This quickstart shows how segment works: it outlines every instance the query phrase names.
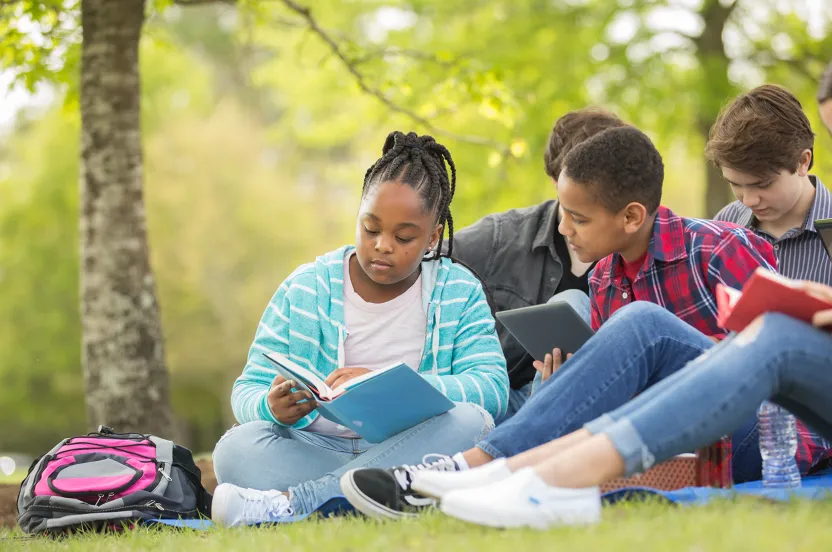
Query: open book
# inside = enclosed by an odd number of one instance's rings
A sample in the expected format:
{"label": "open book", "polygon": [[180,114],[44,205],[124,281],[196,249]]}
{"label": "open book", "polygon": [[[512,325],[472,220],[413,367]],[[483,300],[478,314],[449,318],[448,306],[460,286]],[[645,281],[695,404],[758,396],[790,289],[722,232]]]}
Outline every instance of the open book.
{"label": "open book", "polygon": [[330,388],[318,375],[294,362],[283,355],[276,353],[264,354],[275,365],[288,371],[289,375],[281,373],[287,380],[292,379],[304,384],[319,402],[328,402],[340,396],[348,390],[372,378],[378,377],[386,372],[404,364],[397,363],[382,369],[372,371],[352,379],[334,388]]}
{"label": "open book", "polygon": [[353,430],[369,443],[381,442],[394,435],[453,408],[454,403],[406,364],[400,363],[366,373],[332,389],[315,373],[280,354],[272,352],[263,354],[283,378],[296,381],[297,387],[311,393],[318,402],[318,412],[327,419]]}
{"label": "open book", "polygon": [[727,330],[739,332],[759,316],[768,312],[778,312],[809,323],[816,312],[832,308],[832,303],[822,300],[800,289],[798,282],[763,268],[758,268],[743,287],[742,291],[718,284],[716,294],[719,326]]}

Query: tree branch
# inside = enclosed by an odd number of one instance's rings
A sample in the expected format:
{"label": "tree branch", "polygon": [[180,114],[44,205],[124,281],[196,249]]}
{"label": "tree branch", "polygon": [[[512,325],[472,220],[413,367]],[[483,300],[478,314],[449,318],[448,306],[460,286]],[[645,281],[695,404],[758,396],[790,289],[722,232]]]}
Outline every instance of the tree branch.
{"label": "tree branch", "polygon": [[437,65],[448,68],[456,66],[460,60],[441,60],[438,56],[428,53],[410,49],[406,49],[395,47],[382,47],[369,51],[359,58],[353,58],[352,63],[356,65],[360,65],[369,61],[380,57],[391,56],[402,57],[431,62]]}
{"label": "tree branch", "polygon": [[281,0],[288,8],[302,17],[306,22],[308,28],[326,44],[333,55],[339,59],[342,64],[353,77],[356,83],[363,92],[376,98],[391,111],[404,115],[434,134],[444,136],[462,142],[494,148],[505,154],[510,151],[507,145],[478,136],[457,134],[437,127],[427,119],[411,110],[397,104],[390,99],[379,89],[367,83],[365,76],[358,70],[356,61],[350,58],[328,32],[321,28],[316,19],[312,15],[309,7],[301,5],[292,0]]}
{"label": "tree branch", "polygon": [[[363,56],[351,58],[351,62],[357,66],[382,57],[389,56],[403,57],[430,62],[443,67],[450,68],[458,65],[465,56],[444,60],[433,54],[405,48],[381,46],[373,49],[368,49]],[[271,19],[273,23],[290,28],[301,28],[308,29],[309,25],[303,20],[276,16]],[[345,33],[331,29],[322,29],[332,37],[336,37],[343,43],[347,43],[359,49],[358,45]],[[334,52],[330,52],[328,59]]]}

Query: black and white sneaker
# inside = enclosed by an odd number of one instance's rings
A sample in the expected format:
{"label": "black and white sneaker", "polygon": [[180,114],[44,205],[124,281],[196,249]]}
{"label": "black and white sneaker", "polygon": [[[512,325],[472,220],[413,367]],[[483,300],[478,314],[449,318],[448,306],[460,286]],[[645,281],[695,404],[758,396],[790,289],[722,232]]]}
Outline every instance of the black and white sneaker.
{"label": "black and white sneaker", "polygon": [[[387,469],[369,468],[353,470],[343,475],[340,484],[343,494],[356,509],[370,517],[384,517],[396,519],[415,516],[422,511],[436,505],[436,500],[419,494],[411,489],[413,475],[421,470],[442,471],[459,471],[459,466],[452,458],[442,455],[426,455],[420,465],[405,465]],[[429,461],[432,456],[435,460]]]}

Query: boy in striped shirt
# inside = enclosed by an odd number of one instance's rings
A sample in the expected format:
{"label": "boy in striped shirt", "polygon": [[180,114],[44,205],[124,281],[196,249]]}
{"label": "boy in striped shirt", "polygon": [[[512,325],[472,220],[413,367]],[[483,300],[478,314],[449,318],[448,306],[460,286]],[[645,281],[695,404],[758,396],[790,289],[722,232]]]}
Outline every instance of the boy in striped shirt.
{"label": "boy in striped shirt", "polygon": [[[737,199],[719,212],[714,219],[737,224],[751,231],[774,246],[780,273],[792,279],[813,281],[832,286],[832,264],[814,224],[814,220],[832,218],[832,194],[815,175],[810,174],[814,159],[814,133],[798,99],[784,88],[765,84],[738,97],[724,108],[711,130],[705,154],[722,173]],[[753,480],[761,478],[762,460],[759,451],[756,420],[752,420],[735,434],[733,455],[736,459],[734,476],[737,481]],[[831,456],[829,443],[798,420],[800,446],[795,456],[803,474],[828,465]]]}

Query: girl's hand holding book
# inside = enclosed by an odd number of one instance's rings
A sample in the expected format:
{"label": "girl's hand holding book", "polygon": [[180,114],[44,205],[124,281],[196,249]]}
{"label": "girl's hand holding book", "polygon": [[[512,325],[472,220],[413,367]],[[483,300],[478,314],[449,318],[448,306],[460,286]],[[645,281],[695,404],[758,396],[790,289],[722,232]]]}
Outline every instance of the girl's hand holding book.
{"label": "girl's hand holding book", "polygon": [[370,370],[366,368],[354,367],[344,367],[346,368],[341,368],[334,371],[329,375],[325,381],[326,385],[333,389],[334,389],[352,379],[370,372]]}
{"label": "girl's hand holding book", "polygon": [[317,403],[313,398],[311,394],[305,391],[292,392],[292,388],[296,386],[295,381],[288,381],[278,374],[274,379],[268,394],[268,403],[274,417],[281,423],[287,425],[292,425],[317,408]]}

